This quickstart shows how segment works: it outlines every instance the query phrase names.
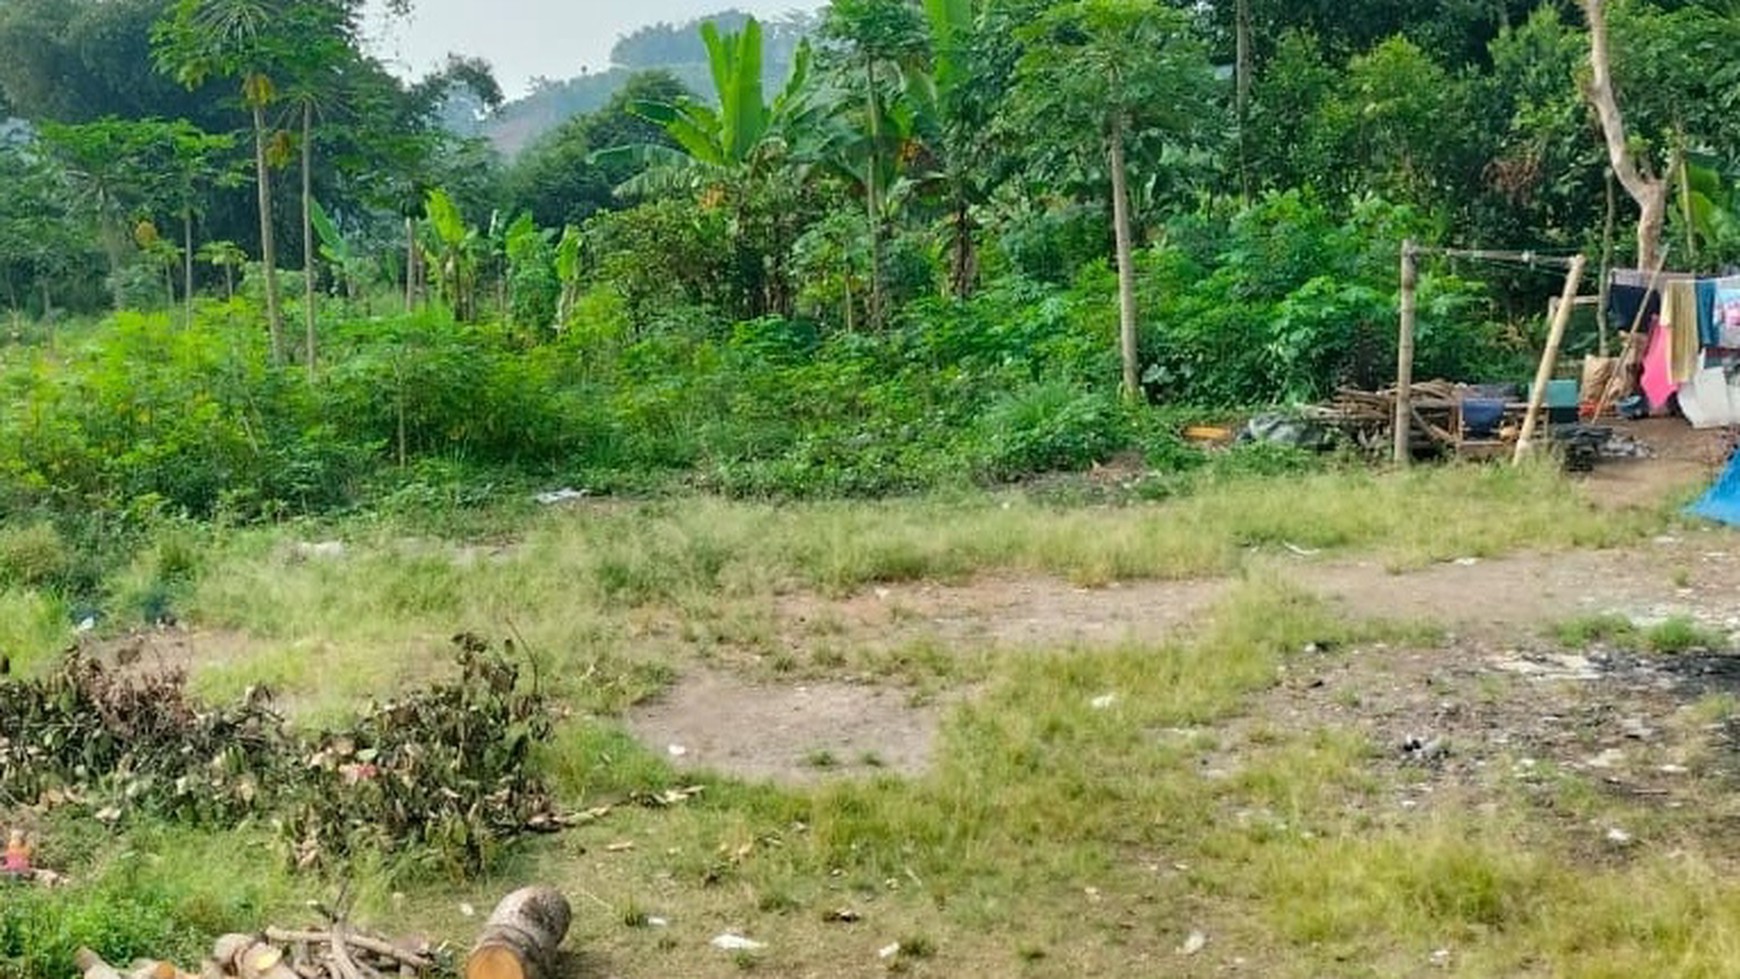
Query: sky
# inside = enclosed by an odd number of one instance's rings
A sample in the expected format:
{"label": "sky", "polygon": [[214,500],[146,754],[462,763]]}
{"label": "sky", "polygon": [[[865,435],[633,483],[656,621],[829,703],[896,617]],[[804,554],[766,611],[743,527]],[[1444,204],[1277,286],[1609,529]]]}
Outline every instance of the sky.
{"label": "sky", "polygon": [[493,63],[497,79],[510,99],[525,94],[530,78],[541,75],[557,81],[608,67],[608,53],[618,37],[644,25],[665,21],[680,22],[733,7],[763,17],[772,17],[794,9],[814,9],[821,5],[817,0],[415,0],[410,19],[389,21],[377,11],[369,26],[375,52],[401,73],[417,74],[439,65],[449,52],[480,56]]}

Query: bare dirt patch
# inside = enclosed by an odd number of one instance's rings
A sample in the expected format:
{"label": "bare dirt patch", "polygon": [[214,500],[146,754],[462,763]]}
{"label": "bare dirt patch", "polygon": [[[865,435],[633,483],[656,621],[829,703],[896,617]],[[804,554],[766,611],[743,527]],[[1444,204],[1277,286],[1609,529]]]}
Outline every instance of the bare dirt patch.
{"label": "bare dirt patch", "polygon": [[1044,577],[992,577],[957,586],[918,584],[878,587],[839,601],[808,593],[782,596],[775,605],[780,628],[790,646],[813,642],[819,637],[837,636],[842,641],[871,648],[892,648],[919,640],[997,648],[1032,648],[1160,642],[1198,619],[1226,590],[1225,580],[1132,582],[1091,589]]}
{"label": "bare dirt patch", "polygon": [[692,670],[661,698],[638,707],[629,714],[628,726],[649,748],[667,753],[679,767],[717,770],[749,778],[793,782],[811,782],[842,774],[861,774],[885,771],[908,775],[920,773],[928,766],[941,714],[935,706],[915,705],[905,693],[881,687],[831,682],[792,684],[757,683],[722,671]]}

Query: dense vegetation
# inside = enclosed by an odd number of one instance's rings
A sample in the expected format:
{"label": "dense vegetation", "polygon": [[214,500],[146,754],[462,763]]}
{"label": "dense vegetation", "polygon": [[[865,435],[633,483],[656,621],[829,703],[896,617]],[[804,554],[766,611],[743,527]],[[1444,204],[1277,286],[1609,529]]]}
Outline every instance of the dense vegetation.
{"label": "dense vegetation", "polygon": [[[1131,454],[1164,471],[1194,461],[1170,433],[1179,413],[1316,398],[1340,383],[1379,383],[1393,364],[1397,245],[1401,240],[1630,255],[1628,201],[1610,186],[1600,128],[1580,89],[1590,46],[1576,10],[1553,4],[1325,7],[1255,1],[1173,6],[1148,0],[845,0],[772,31],[738,15],[684,38],[668,26],[623,39],[622,63],[705,59],[706,72],[637,74],[601,109],[575,117],[510,162],[440,124],[500,101],[486,66],[463,58],[414,85],[391,78],[361,47],[358,5],[344,0],[11,0],[0,6],[0,90],[16,121],[0,140],[0,300],[12,313],[0,489],[11,513],[276,517],[520,477],[611,492],[682,485],[752,496],[866,495],[1008,480]],[[1740,255],[1730,173],[1740,141],[1729,61],[1697,58],[1740,43],[1740,22],[1707,4],[1631,3],[1611,9],[1615,70],[1642,169],[1674,176],[1667,238],[1679,264],[1714,268]],[[1519,374],[1543,288],[1541,270],[1432,263],[1422,284],[1421,373],[1495,379]]]}

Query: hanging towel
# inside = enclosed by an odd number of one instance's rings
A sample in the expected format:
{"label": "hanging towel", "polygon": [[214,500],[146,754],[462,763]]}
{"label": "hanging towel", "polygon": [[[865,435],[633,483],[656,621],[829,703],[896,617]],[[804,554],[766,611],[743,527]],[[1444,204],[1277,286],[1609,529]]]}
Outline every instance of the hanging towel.
{"label": "hanging towel", "polygon": [[1696,297],[1696,283],[1692,280],[1677,280],[1664,285],[1662,320],[1670,335],[1669,364],[1669,378],[1675,386],[1691,381],[1699,367],[1698,319]]}
{"label": "hanging towel", "polygon": [[1740,349],[1740,276],[1715,280],[1715,299],[1713,313],[1718,335],[1715,345],[1727,349]]}
{"label": "hanging towel", "polygon": [[1696,286],[1696,300],[1698,323],[1698,338],[1701,347],[1721,346],[1721,318],[1718,312],[1717,296],[1718,292],[1716,279],[1699,279]]}
{"label": "hanging towel", "polygon": [[1658,319],[1653,326],[1643,364],[1641,386],[1652,412],[1658,412],[1664,408],[1676,389],[1669,372],[1668,353],[1670,344],[1668,328]]}

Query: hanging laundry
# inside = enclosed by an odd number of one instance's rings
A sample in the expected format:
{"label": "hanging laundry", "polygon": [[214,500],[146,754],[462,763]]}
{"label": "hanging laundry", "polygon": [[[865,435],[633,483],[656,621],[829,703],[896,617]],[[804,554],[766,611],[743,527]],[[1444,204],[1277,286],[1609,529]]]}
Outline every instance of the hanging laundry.
{"label": "hanging laundry", "polygon": [[1707,279],[1699,279],[1696,285],[1696,300],[1698,323],[1698,338],[1701,347],[1719,346],[1721,342],[1721,317],[1718,311],[1717,284],[1715,280]]}
{"label": "hanging laundry", "polygon": [[1699,369],[1699,321],[1696,298],[1696,282],[1684,278],[1663,285],[1662,322],[1669,332],[1669,378],[1677,386],[1691,381]]}
{"label": "hanging laundry", "polygon": [[1717,328],[1717,337],[1713,345],[1732,350],[1740,348],[1740,276],[1716,279],[1713,315]]}
{"label": "hanging laundry", "polygon": [[1641,386],[1652,412],[1658,412],[1663,409],[1676,390],[1676,386],[1671,379],[1669,365],[1670,330],[1658,319],[1653,325],[1648,346],[1644,357]]}

